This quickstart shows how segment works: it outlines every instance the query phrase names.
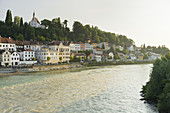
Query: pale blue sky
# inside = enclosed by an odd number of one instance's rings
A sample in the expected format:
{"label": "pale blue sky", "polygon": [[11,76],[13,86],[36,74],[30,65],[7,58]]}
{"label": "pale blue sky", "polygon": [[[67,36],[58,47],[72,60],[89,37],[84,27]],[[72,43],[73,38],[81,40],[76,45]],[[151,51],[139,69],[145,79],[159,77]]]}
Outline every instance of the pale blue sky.
{"label": "pale blue sky", "polygon": [[98,26],[102,30],[113,32],[117,34],[122,34],[134,40],[138,46],[144,43],[147,45],[165,45],[170,48],[170,0],[0,0],[0,20],[5,20],[6,12],[9,8],[12,12],[13,16],[22,16],[25,21],[29,22],[32,18],[32,14],[35,10],[36,16],[39,20],[46,19],[52,20],[52,19],[57,17],[61,17],[61,20],[67,19],[71,28],[73,23],[73,22],[79,20],[83,25],[88,24]]}

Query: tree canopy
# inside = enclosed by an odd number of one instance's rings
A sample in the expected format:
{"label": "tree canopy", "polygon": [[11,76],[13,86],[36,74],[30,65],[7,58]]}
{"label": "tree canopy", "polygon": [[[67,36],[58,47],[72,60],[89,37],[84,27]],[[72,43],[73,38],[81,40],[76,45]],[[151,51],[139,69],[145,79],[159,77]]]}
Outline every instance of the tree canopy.
{"label": "tree canopy", "polygon": [[161,112],[159,113],[169,113],[170,111],[170,53],[167,53],[166,55],[161,58],[163,59],[158,59],[154,62],[152,72],[150,76],[150,79],[148,83],[144,86],[143,87],[143,91],[142,91],[144,95],[143,95],[146,101],[150,103],[156,103],[159,111]]}
{"label": "tree canopy", "polygon": [[[69,27],[68,29],[68,20],[64,20],[62,23],[60,17],[52,19],[53,20],[43,19],[41,22],[42,25],[45,25],[46,29],[36,28],[35,28],[31,26],[26,22],[24,23],[22,17],[15,16],[15,18],[13,22],[12,19],[12,14],[10,10],[8,10],[6,16],[5,23],[2,21],[0,21],[0,35],[4,37],[11,37],[15,40],[37,40],[42,42],[56,40],[62,41],[62,40],[66,41],[83,42],[83,43],[90,39],[93,42],[97,42],[95,43],[102,42],[108,42],[116,45],[120,45],[124,46],[126,44],[130,44],[134,43],[132,39],[130,39],[123,35],[118,35],[114,33],[102,31],[97,26],[83,25],[81,22],[77,21],[74,22],[73,25],[72,31],[71,32]],[[17,37],[19,36],[20,38]]]}

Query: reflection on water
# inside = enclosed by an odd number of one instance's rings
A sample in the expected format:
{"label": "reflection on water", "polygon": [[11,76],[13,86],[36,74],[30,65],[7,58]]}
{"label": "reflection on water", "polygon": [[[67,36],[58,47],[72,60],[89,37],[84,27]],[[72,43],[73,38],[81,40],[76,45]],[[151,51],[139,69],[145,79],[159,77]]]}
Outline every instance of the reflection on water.
{"label": "reflection on water", "polygon": [[93,69],[77,70],[72,70],[56,71],[41,73],[32,73],[22,76],[11,76],[0,78],[0,113],[7,113],[11,112],[16,113],[21,113],[26,112],[37,113],[41,112],[48,113],[52,113],[56,112],[61,113],[126,113],[157,113],[156,109],[153,107],[140,101],[140,91],[142,86],[148,81],[149,77],[150,70],[152,65],[123,65],[119,66],[113,66],[97,67],[93,67]]}

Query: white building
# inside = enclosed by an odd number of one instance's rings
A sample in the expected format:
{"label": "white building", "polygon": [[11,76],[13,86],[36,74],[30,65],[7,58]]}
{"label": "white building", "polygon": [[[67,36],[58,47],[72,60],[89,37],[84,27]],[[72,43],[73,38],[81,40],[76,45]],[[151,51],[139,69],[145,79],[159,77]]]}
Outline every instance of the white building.
{"label": "white building", "polygon": [[8,37],[10,38],[4,38],[0,37],[0,49],[2,50],[6,50],[6,49],[10,51],[16,51],[16,46],[12,38]]}
{"label": "white building", "polygon": [[11,53],[7,50],[0,50],[0,65],[3,66],[11,66]]}
{"label": "white building", "polygon": [[102,59],[101,55],[95,55],[95,57],[94,57],[96,61],[97,62],[101,62],[101,57]]}
{"label": "white building", "polygon": [[127,47],[127,50],[130,51],[135,51],[135,49],[133,45],[131,45]]}
{"label": "white building", "polygon": [[40,24],[40,23],[36,17],[35,18],[35,13],[33,13],[33,17],[31,21],[29,23],[31,26],[37,28],[41,28],[45,29],[45,26]]}
{"label": "white building", "polygon": [[85,43],[85,50],[93,50],[93,45],[88,43]]}
{"label": "white building", "polygon": [[108,56],[109,54],[109,58],[112,58],[109,60],[113,60],[114,59],[114,55],[113,52],[109,52]]}
{"label": "white building", "polygon": [[103,51],[101,49],[97,48],[95,49],[93,49],[93,53],[98,55],[102,55],[103,53]]}
{"label": "white building", "polygon": [[35,59],[35,52],[33,50],[27,49],[25,50],[23,50],[18,52],[20,56],[20,60],[23,61],[32,61],[33,59],[34,57]]}
{"label": "white building", "polygon": [[11,65],[14,66],[18,66],[20,61],[20,57],[18,52],[11,52]]}
{"label": "white building", "polygon": [[152,53],[151,54],[148,59],[151,60],[161,59],[161,55],[160,54]]}
{"label": "white building", "polygon": [[81,49],[81,45],[79,44],[70,43],[70,50],[73,51],[80,51]]}

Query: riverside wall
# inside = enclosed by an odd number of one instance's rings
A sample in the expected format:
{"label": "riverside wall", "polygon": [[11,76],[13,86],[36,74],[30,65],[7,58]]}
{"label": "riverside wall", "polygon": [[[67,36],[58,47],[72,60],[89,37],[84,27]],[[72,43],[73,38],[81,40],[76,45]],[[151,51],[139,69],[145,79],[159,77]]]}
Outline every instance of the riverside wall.
{"label": "riverside wall", "polygon": [[84,66],[78,63],[74,64],[67,64],[53,65],[45,65],[35,66],[31,68],[0,68],[0,76],[6,75],[19,74],[30,72],[39,72],[46,71],[59,70],[63,69],[78,68],[82,67]]}

